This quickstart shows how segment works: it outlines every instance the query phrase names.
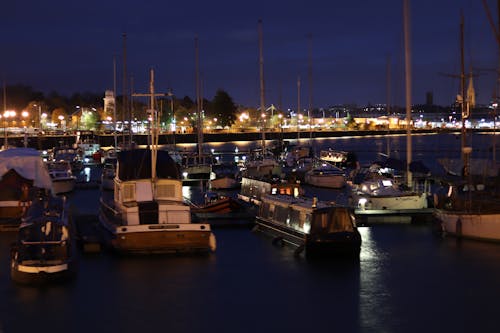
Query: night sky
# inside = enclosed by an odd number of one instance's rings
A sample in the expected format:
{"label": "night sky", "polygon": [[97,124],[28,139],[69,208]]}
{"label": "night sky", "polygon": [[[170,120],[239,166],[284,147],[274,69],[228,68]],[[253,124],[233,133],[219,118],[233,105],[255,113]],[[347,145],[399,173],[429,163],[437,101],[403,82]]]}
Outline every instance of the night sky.
{"label": "night sky", "polygon": [[[266,104],[296,109],[297,105],[297,77],[301,77],[301,107],[306,108],[309,102],[309,81],[313,107],[326,107],[334,104],[353,103],[361,105],[387,102],[387,67],[390,62],[391,104],[404,105],[404,91],[403,0],[299,1],[254,0],[250,1],[95,1],[40,1],[4,1],[0,14],[0,40],[2,44],[0,59],[0,78],[8,85],[21,83],[47,93],[53,91],[68,95],[77,92],[102,92],[113,87],[113,58],[116,58],[118,95],[122,92],[123,36],[126,32],[127,75],[131,77],[135,92],[144,92],[148,89],[149,69],[155,69],[156,90],[165,92],[170,88],[177,97],[195,97],[195,36],[199,41],[199,63],[204,98],[212,99],[217,89],[225,89],[237,104],[256,107],[260,105],[258,20],[262,19],[265,91]],[[460,74],[460,46],[459,35],[460,11],[465,15],[465,58],[467,70],[477,68],[475,82],[478,103],[487,103],[494,95],[496,78],[492,71],[498,64],[498,48],[481,0],[410,0],[413,103],[425,103],[425,92],[433,92],[435,104],[448,105],[453,102],[459,89],[459,80],[443,74]],[[487,0],[496,23],[496,0]],[[309,77],[309,62],[313,73]]]}

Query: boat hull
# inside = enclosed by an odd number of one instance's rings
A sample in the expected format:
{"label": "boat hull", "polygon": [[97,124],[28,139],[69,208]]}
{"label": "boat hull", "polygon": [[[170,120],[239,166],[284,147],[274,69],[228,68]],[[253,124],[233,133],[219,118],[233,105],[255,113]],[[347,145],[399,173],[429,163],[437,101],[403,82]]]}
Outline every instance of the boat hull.
{"label": "boat hull", "polygon": [[229,177],[220,177],[222,178],[217,178],[209,181],[209,185],[211,189],[234,189],[239,187],[241,183],[237,180],[233,178]]}
{"label": "boat hull", "polygon": [[500,242],[500,213],[488,213],[478,214],[462,212],[454,212],[443,210],[436,210],[434,215],[440,223],[442,231],[449,235],[455,236],[461,238],[465,238],[495,242]]}
{"label": "boat hull", "polygon": [[340,189],[346,186],[345,176],[341,175],[318,175],[307,173],[305,175],[305,182],[310,185],[318,187],[323,187],[327,188]]}
{"label": "boat hull", "polygon": [[[364,210],[408,210],[423,209],[428,207],[427,200],[427,196],[424,192],[423,194],[408,195],[396,196],[390,196],[358,195],[353,195],[353,199],[355,204],[357,204],[359,209]],[[362,198],[366,199],[366,203],[360,203],[360,199],[364,199]]]}
{"label": "boat hull", "polygon": [[333,257],[359,257],[361,246],[361,235],[357,232],[344,232],[322,237],[315,237],[298,231],[284,224],[275,222],[261,217],[257,217],[256,224],[260,230],[270,235],[275,237],[275,240],[283,241],[299,248],[304,247],[306,257],[310,258]]}
{"label": "boat hull", "polygon": [[70,281],[76,277],[77,269],[77,264],[74,262],[67,262],[49,265],[45,262],[41,261],[34,261],[29,264],[25,264],[19,263],[12,259],[11,266],[11,280],[19,284],[38,285],[65,282]]}
{"label": "boat hull", "polygon": [[167,225],[147,225],[118,227],[111,240],[111,244],[114,250],[122,254],[153,254],[182,253],[207,252],[215,251],[215,238],[209,228],[204,224],[191,224],[187,225],[173,224]]}

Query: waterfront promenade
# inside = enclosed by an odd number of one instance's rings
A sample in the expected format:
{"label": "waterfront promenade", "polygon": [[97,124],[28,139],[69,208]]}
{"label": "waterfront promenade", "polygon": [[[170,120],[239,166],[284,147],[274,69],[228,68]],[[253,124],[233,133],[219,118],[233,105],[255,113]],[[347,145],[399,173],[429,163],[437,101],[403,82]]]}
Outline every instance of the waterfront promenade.
{"label": "waterfront promenade", "polygon": [[[398,130],[357,130],[347,131],[341,130],[323,131],[302,131],[299,133],[295,131],[271,131],[265,132],[265,139],[273,141],[288,140],[326,138],[381,135],[406,135],[406,129]],[[12,146],[23,147],[27,138],[27,146],[38,150],[49,149],[58,146],[75,144],[77,136],[72,132],[68,132],[63,135],[35,135],[26,137],[23,135],[14,135],[8,136],[8,144]],[[252,141],[257,141],[262,139],[262,132],[244,132],[222,131],[215,133],[203,133],[204,142],[210,143],[215,142]],[[197,143],[197,137],[196,133],[190,133],[182,134],[178,133],[176,134],[160,134],[159,139],[159,145],[180,144],[192,144]],[[113,146],[115,141],[113,134],[93,134],[91,138],[88,134],[80,138],[86,140],[90,139],[102,146]],[[446,133],[460,133],[460,129],[413,129],[412,134]],[[134,134],[132,140],[139,145],[147,145],[149,140],[148,134]],[[117,143],[125,142],[129,142],[129,138],[119,134],[117,137]],[[473,132],[492,132],[495,130],[489,129],[472,129]],[[5,139],[0,137],[0,141],[3,145]]]}

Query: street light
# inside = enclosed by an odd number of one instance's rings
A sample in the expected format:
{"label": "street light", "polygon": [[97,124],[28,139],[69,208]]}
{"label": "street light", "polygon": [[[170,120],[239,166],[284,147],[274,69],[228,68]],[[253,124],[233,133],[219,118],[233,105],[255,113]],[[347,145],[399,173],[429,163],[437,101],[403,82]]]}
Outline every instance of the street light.
{"label": "street light", "polygon": [[13,111],[6,110],[3,115],[4,123],[4,134],[5,138],[4,145],[4,149],[8,149],[8,131],[7,133],[8,118],[13,117],[15,117],[16,113],[17,112]]}

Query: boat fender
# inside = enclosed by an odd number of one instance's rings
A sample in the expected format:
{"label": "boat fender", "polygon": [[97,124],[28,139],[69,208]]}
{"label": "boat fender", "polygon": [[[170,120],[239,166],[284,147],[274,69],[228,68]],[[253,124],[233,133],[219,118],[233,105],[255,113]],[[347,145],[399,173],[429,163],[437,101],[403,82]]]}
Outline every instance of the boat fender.
{"label": "boat fender", "polygon": [[209,242],[210,250],[213,252],[217,251],[216,250],[216,239],[214,234],[212,233],[210,233]]}

